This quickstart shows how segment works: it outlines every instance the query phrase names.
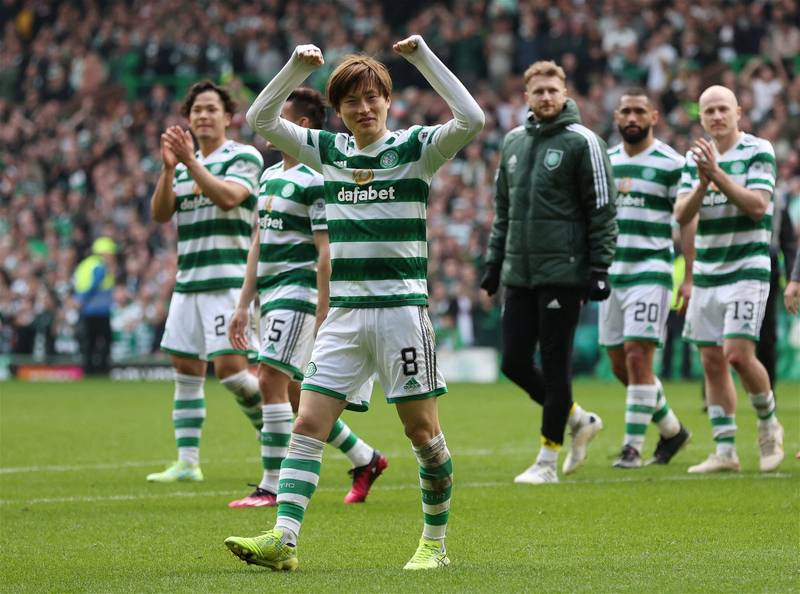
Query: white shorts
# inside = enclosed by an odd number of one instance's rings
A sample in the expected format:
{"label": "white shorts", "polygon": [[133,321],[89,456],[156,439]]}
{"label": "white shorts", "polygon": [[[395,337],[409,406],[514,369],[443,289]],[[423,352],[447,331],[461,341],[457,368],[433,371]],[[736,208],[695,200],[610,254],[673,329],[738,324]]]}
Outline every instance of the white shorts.
{"label": "white shorts", "polygon": [[610,348],[622,346],[625,341],[653,342],[662,345],[671,299],[671,290],[661,285],[650,284],[646,285],[636,285],[622,289],[612,289],[610,297],[599,305],[599,345]]}
{"label": "white shorts", "polygon": [[388,402],[395,403],[441,396],[448,390],[436,363],[434,332],[425,306],[402,306],[383,308],[332,308],[319,330],[311,358],[307,366],[302,388],[347,401],[347,409],[365,412],[369,407],[371,391],[364,387],[376,373]]}
{"label": "white shorts", "polygon": [[161,343],[161,349],[171,354],[208,361],[219,355],[230,354],[239,354],[254,358],[256,353],[254,338],[250,336],[251,348],[247,351],[235,350],[228,339],[228,325],[239,299],[240,289],[222,289],[222,290],[197,293],[173,293],[170,303],[165,330]]}
{"label": "white shorts", "polygon": [[292,380],[299,381],[303,379],[303,371],[310,358],[314,343],[314,336],[315,316],[304,312],[282,309],[274,309],[262,314],[260,322],[261,348],[258,358],[259,362],[268,365],[286,373]]}
{"label": "white shorts", "polygon": [[753,280],[744,280],[732,284],[716,287],[693,287],[684,325],[683,337],[687,340],[702,346],[722,345],[726,338],[744,338],[758,342],[770,288],[769,283]]}

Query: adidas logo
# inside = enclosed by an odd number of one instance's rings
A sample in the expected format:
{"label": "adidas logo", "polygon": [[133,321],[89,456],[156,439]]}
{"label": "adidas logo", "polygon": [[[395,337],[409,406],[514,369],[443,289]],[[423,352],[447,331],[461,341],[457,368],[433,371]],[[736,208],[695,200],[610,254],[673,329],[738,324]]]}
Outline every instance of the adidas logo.
{"label": "adidas logo", "polygon": [[655,331],[655,329],[653,325],[648,325],[645,330],[645,332],[650,333],[654,333]]}
{"label": "adidas logo", "polygon": [[420,383],[416,379],[412,377],[403,385],[403,390],[408,391],[417,390],[421,388]]}
{"label": "adidas logo", "polygon": [[549,309],[561,309],[561,306],[557,299],[553,299],[552,301],[547,304],[546,308]]}
{"label": "adidas logo", "polygon": [[750,323],[746,323],[743,325],[743,329],[745,330],[752,331],[753,329],[752,325]]}
{"label": "adidas logo", "polygon": [[266,351],[265,352],[269,354],[276,354],[276,350],[273,344],[271,342],[266,349]]}

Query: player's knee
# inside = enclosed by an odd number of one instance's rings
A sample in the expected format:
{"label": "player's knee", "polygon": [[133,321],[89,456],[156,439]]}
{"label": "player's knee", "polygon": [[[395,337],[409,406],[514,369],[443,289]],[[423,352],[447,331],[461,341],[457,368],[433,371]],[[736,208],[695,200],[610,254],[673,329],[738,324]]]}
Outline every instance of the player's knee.
{"label": "player's knee", "polygon": [[751,353],[746,352],[744,349],[734,348],[735,349],[725,350],[724,357],[726,362],[738,371],[746,367],[750,364],[752,357]]}
{"label": "player's knee", "polygon": [[626,344],[624,352],[625,352],[625,356],[626,368],[629,374],[639,377],[647,372],[648,364],[648,359],[647,354],[643,345],[636,343],[631,344]]}
{"label": "player's knee", "polygon": [[298,414],[295,420],[292,431],[295,433],[306,436],[311,437],[324,441],[329,433],[330,432],[325,430],[320,421],[312,416]]}
{"label": "player's knee", "polygon": [[241,371],[246,368],[228,361],[214,361],[214,372],[216,377],[220,380],[222,380]]}
{"label": "player's knee", "polygon": [[265,365],[260,365],[258,371],[258,375],[259,389],[262,395],[262,399],[265,404],[277,403],[286,401],[288,397],[286,390],[286,377],[282,372]]}
{"label": "player's knee", "polygon": [[726,358],[722,352],[716,350],[712,352],[703,352],[701,358],[704,370],[709,375],[713,376],[727,373],[727,365]]}
{"label": "player's knee", "polygon": [[413,444],[418,445],[428,443],[438,432],[434,422],[425,419],[407,423],[404,426],[405,434]]}

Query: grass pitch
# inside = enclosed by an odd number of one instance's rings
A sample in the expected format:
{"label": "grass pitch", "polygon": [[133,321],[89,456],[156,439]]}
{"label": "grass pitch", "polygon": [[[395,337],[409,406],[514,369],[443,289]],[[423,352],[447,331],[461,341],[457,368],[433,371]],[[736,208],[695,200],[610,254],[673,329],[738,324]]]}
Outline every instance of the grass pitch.
{"label": "grass pitch", "polygon": [[[533,462],[538,446],[539,409],[509,383],[490,386],[450,385],[450,393],[440,400],[441,417],[454,462],[455,486],[447,545],[452,564],[447,570],[411,574],[400,570],[415,549],[422,524],[416,464],[393,408],[376,393],[370,413],[345,413],[345,419],[360,436],[389,455],[390,466],[364,505],[346,506],[341,501],[349,486],[346,458],[327,448],[319,488],[308,511],[299,544],[300,571],[284,575],[241,563],[221,543],[229,535],[253,535],[272,526],[275,510],[227,509],[227,501],[247,494],[260,475],[257,440],[231,396],[212,378],[206,388],[208,410],[201,450],[206,481],[198,484],[146,484],[145,474],[163,468],[174,456],[171,421],[171,383],[116,384],[96,379],[75,384],[0,383],[0,591],[25,592],[374,592],[381,591],[442,592],[592,591],[601,592],[800,592],[800,461],[793,458],[800,445],[800,385],[782,384],[778,396],[779,415],[786,429],[786,458],[777,474],[758,474],[755,414],[740,393],[737,446],[744,471],[737,475],[688,476],[686,469],[712,451],[709,423],[701,412],[698,384],[667,384],[667,396],[673,408],[693,433],[692,443],[667,466],[624,471],[610,468],[622,440],[624,390],[613,383],[575,382],[575,399],[604,418],[605,429],[591,446],[586,466],[560,484],[540,487],[513,485],[512,478]],[[652,426],[645,447],[649,458],[658,436]]]}

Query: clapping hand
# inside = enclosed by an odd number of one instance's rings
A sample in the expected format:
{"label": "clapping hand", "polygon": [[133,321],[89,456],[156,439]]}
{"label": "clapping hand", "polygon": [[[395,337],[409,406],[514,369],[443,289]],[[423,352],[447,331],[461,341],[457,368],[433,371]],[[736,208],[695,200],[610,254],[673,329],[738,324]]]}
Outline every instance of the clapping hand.
{"label": "clapping hand", "polygon": [[720,169],[716,157],[716,152],[712,143],[704,138],[700,138],[695,143],[690,150],[692,151],[701,182],[707,184],[714,180]]}
{"label": "clapping hand", "polygon": [[170,126],[162,136],[162,142],[177,160],[187,166],[194,157],[194,142],[191,134],[188,130],[184,130],[179,126]]}

